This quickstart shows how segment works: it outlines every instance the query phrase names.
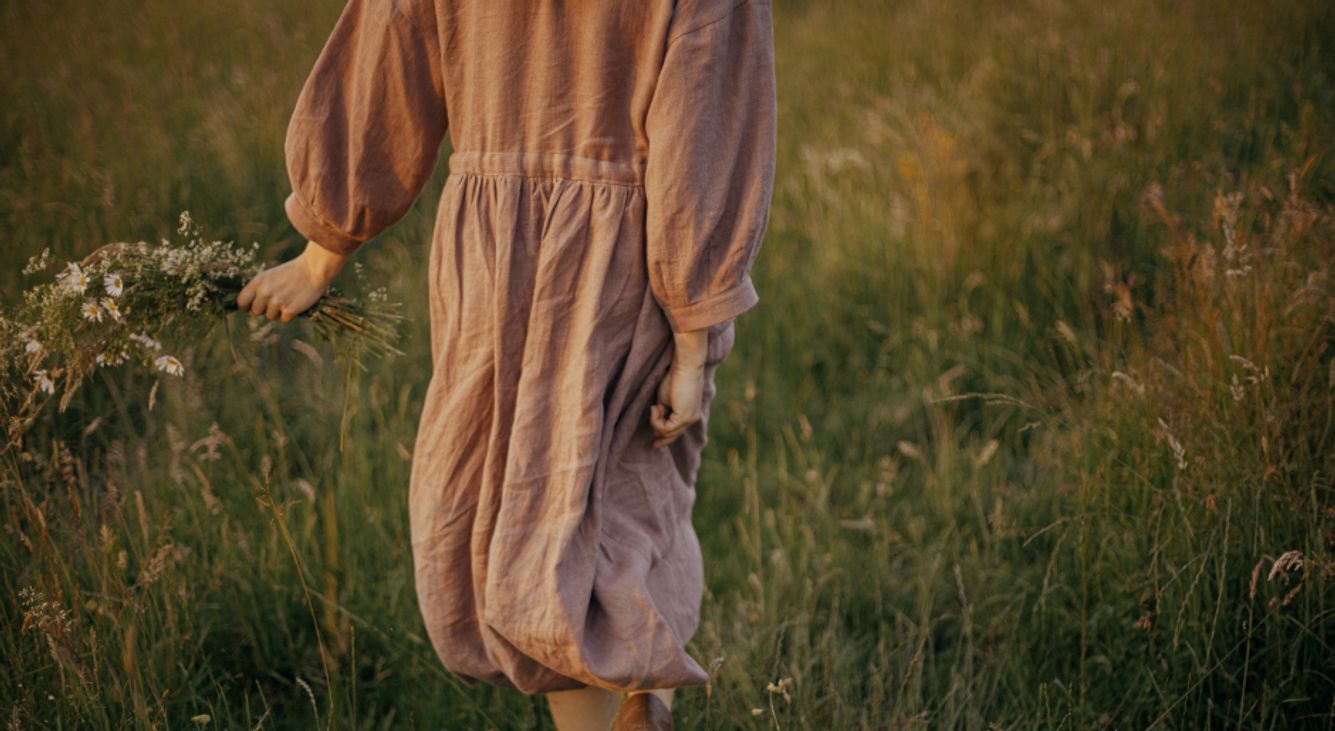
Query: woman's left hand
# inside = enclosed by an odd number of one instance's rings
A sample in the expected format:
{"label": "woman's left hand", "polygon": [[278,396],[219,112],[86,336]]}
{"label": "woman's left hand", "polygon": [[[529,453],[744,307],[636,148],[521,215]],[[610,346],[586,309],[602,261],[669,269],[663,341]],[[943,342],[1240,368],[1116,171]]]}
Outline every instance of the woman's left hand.
{"label": "woman's left hand", "polygon": [[703,407],[704,370],[708,344],[708,332],[706,328],[693,331],[674,333],[674,356],[668,372],[658,387],[657,402],[650,407],[650,423],[654,436],[652,447],[657,448],[668,445],[675,441],[689,428],[701,420]]}
{"label": "woman's left hand", "polygon": [[246,310],[257,316],[266,316],[271,320],[281,318],[285,324],[314,304],[323,294],[349,257],[332,252],[312,241],[301,255],[273,268],[260,271],[243,288],[236,299],[237,309]]}

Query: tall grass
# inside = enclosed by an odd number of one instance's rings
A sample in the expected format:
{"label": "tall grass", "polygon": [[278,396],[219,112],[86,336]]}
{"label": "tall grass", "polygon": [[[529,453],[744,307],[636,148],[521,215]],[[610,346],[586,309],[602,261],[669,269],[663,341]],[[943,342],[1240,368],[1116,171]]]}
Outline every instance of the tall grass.
{"label": "tall grass", "polygon": [[[676,716],[684,728],[1329,728],[1334,726],[1335,364],[1335,192],[1330,143],[1335,132],[1335,13],[1323,3],[1024,2],[779,2],[780,162],[770,234],[754,273],[763,303],[738,321],[738,347],[723,370],[695,511],[710,587],[693,653],[716,672],[712,688],[680,692]],[[297,329],[237,315],[188,357],[190,377],[162,386],[151,409],[143,374],[107,375],[5,465],[0,538],[0,711],[11,728],[549,728],[542,700],[492,688],[465,689],[439,666],[418,622],[406,528],[407,467],[430,363],[424,314],[413,323],[406,355],[350,380]],[[165,236],[186,207],[217,237],[260,241],[272,259],[294,254],[300,242],[283,217],[282,135],[294,96],[339,9],[339,2],[107,3],[11,3],[0,7],[0,50],[9,104],[0,108],[0,222],[5,230],[3,298],[16,300],[23,260],[47,246],[68,259],[104,242]],[[421,267],[443,169],[411,215],[358,256],[412,311],[426,313]],[[337,439],[344,402],[352,409],[345,444]]]}

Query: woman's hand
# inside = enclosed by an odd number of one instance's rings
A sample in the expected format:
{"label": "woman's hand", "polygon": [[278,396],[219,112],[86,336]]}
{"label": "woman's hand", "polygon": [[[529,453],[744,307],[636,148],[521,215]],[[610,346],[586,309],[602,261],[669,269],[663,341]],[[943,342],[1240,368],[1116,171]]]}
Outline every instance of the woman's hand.
{"label": "woman's hand", "polygon": [[675,349],[674,358],[668,373],[659,386],[656,403],[650,407],[650,421],[655,437],[652,447],[656,448],[672,443],[688,428],[701,419],[703,403],[704,369],[707,344],[707,328],[693,331],[674,333]]}
{"label": "woman's hand", "polygon": [[238,309],[247,310],[257,316],[267,316],[271,321],[281,316],[283,322],[289,322],[316,302],[323,294],[349,257],[335,253],[309,240],[306,249],[301,255],[273,268],[261,271],[246,284],[238,295],[236,302]]}

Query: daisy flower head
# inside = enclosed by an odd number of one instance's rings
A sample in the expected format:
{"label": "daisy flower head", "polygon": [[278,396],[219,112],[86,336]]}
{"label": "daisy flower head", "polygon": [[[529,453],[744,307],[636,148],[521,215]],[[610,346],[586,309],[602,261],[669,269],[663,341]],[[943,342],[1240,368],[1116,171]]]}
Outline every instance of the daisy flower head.
{"label": "daisy flower head", "polygon": [[33,372],[36,377],[39,389],[49,394],[54,394],[54,381],[50,378],[45,369],[39,369]]}
{"label": "daisy flower head", "polygon": [[118,274],[110,273],[105,275],[103,280],[105,289],[109,296],[116,297],[122,293],[124,284],[122,277]]}
{"label": "daisy flower head", "polygon": [[178,359],[171,355],[163,355],[158,357],[154,362],[156,367],[160,370],[170,374],[179,376],[183,374],[183,365]]}
{"label": "daisy flower head", "polygon": [[101,322],[102,316],[102,310],[94,300],[88,298],[80,309],[85,319]]}
{"label": "daisy flower head", "polygon": [[63,273],[58,277],[63,283],[66,288],[73,292],[82,294],[86,290],[88,283],[88,276],[77,263],[71,262]]}
{"label": "daisy flower head", "polygon": [[108,298],[102,298],[102,308],[115,320],[121,320],[121,313],[118,305],[114,299]]}

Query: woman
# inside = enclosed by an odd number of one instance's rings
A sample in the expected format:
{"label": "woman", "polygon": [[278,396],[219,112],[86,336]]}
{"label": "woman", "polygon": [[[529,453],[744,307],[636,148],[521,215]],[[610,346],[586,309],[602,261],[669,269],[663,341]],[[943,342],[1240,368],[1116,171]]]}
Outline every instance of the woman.
{"label": "woman", "polygon": [[758,303],[749,273],[766,228],[773,178],[776,109],[769,0],[641,0],[629,1],[349,0],[299,96],[286,139],[286,162],[293,189],[284,206],[293,226],[309,240],[303,255],[255,276],[238,297],[239,308],[285,322],[311,306],[354,251],[406,214],[430,177],[447,130],[452,148],[427,263],[433,366],[415,446],[409,496],[416,590],[428,634],[443,664],[470,686],[481,681],[547,695],[558,729],[606,729],[623,696],[617,727],[669,728],[672,688],[708,683],[708,674],[684,649],[697,628],[704,581],[699,546],[690,518],[716,369],[732,349],[735,317]]}

